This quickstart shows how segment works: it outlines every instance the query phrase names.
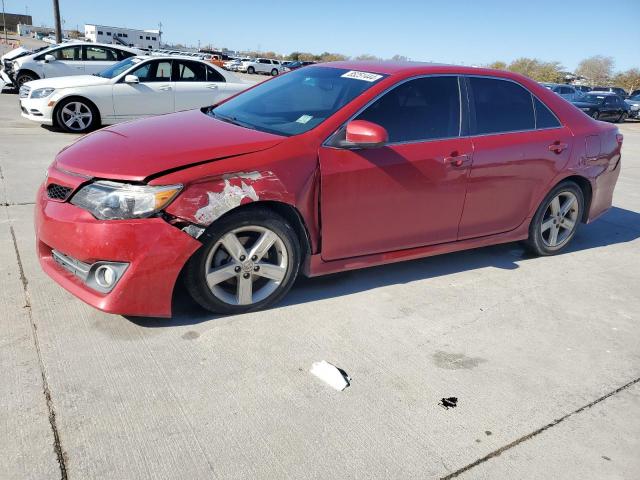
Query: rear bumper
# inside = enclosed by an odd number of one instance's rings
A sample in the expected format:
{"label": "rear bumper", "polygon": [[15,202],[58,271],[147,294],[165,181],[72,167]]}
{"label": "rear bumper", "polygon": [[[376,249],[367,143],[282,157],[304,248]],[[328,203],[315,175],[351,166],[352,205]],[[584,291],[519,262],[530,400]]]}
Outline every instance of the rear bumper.
{"label": "rear bumper", "polygon": [[[99,221],[87,212],[69,203],[49,200],[42,186],[38,193],[35,216],[37,252],[42,269],[54,280],[71,293],[90,305],[105,312],[124,315],[170,317],[173,290],[180,271],[188,259],[201,245],[198,241],[159,218],[113,221]],[[102,293],[93,289],[78,276],[59,265],[52,256],[53,249],[87,264],[103,261],[128,263],[128,267],[114,288],[108,293]]]}

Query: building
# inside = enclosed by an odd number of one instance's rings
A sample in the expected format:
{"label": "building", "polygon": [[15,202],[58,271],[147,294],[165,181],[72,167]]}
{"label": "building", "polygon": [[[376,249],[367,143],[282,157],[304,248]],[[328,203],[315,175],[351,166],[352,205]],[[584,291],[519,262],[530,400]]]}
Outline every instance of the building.
{"label": "building", "polygon": [[[16,32],[19,24],[25,24],[30,25],[33,23],[32,18],[30,15],[13,14],[9,13],[4,13],[4,21],[6,21],[6,31]],[[2,16],[0,11],[0,31],[4,31],[5,26],[2,20]]]}
{"label": "building", "polygon": [[160,48],[162,40],[161,39],[162,32],[159,30],[141,30],[90,24],[85,24],[85,30],[84,32],[86,40],[96,43],[118,43],[133,47],[144,49],[156,49]]}

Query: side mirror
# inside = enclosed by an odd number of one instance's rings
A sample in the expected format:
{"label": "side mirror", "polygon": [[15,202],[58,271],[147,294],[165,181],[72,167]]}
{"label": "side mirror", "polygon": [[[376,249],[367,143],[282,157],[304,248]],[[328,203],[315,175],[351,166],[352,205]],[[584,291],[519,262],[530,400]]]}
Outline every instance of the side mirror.
{"label": "side mirror", "polygon": [[46,54],[44,59],[45,61],[45,63],[53,62],[56,61],[56,57],[50,54]]}
{"label": "side mirror", "polygon": [[126,75],[124,79],[124,82],[128,84],[136,84],[140,83],[140,82],[139,78],[135,75]]}
{"label": "side mirror", "polygon": [[363,120],[354,120],[347,124],[345,142],[343,146],[349,148],[378,148],[383,146],[388,140],[388,134],[385,128],[375,123]]}

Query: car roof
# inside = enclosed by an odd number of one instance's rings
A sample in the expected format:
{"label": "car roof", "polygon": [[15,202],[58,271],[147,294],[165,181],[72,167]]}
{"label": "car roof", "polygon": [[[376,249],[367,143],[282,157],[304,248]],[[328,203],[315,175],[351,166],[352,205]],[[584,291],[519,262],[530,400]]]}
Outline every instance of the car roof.
{"label": "car roof", "polygon": [[209,62],[207,62],[197,57],[185,55],[172,55],[164,54],[160,55],[156,54],[157,55],[138,55],[134,58],[138,58],[142,60],[171,60],[180,59],[199,62],[209,65],[214,66]]}

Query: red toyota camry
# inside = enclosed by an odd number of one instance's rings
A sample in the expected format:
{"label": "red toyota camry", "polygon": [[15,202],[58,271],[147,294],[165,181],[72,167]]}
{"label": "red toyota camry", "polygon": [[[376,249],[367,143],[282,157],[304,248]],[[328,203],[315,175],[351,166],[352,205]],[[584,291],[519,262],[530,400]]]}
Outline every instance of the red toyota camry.
{"label": "red toyota camry", "polygon": [[595,121],[549,90],[524,77],[512,73],[474,68],[420,64],[342,62],[306,67],[272,79],[211,108],[161,116],[102,129],[77,141],[57,156],[37,197],[36,222],[38,252],[43,269],[59,284],[94,307],[111,313],[170,317],[172,293],[180,277],[195,301],[213,312],[232,314],[265,308],[283,298],[299,274],[314,276],[523,239],[537,255],[553,255],[563,250],[573,238],[580,223],[591,222],[609,208],[620,169],[622,137],[615,126]]}

